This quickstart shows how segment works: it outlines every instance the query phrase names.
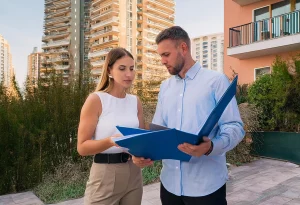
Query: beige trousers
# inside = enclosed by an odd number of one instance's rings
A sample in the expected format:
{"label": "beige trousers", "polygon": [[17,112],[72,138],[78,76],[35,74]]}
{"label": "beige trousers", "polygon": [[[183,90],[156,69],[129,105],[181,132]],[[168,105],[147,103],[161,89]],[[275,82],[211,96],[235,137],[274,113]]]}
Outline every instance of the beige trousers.
{"label": "beige trousers", "polygon": [[143,188],[142,181],[141,169],[133,164],[132,160],[130,160],[126,163],[110,164],[101,164],[93,163],[90,171],[90,175],[86,187],[84,201],[84,205],[139,205],[141,204]]}

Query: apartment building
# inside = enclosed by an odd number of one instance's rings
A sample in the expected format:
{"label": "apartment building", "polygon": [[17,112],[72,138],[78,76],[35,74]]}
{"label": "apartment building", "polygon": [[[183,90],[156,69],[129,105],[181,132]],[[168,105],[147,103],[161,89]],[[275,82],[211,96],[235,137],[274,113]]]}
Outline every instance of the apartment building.
{"label": "apartment building", "polygon": [[89,10],[90,0],[45,0],[45,10],[44,33],[42,40],[44,43],[42,47],[45,56],[42,59],[40,71],[41,77],[46,77],[45,73],[53,71],[62,73],[64,78],[64,83],[68,83],[68,81],[73,75],[78,73],[87,66],[88,62],[87,53],[88,55],[88,44],[89,22]]}
{"label": "apartment building", "polygon": [[222,33],[216,33],[218,34],[213,34],[204,36],[200,36],[192,39],[191,43],[192,45],[192,55],[195,60],[196,60],[205,68],[218,71],[223,73],[224,57],[224,34]]}
{"label": "apartment building", "polygon": [[224,71],[228,76],[232,76],[232,70],[239,74],[239,80],[241,84],[246,83],[250,83],[254,81],[260,76],[266,73],[270,73],[272,69],[271,65],[277,55],[287,58],[300,52],[300,0],[224,0],[224,12],[225,18],[224,29],[225,27],[224,36],[225,49],[224,66]]}
{"label": "apartment building", "polygon": [[39,73],[40,71],[41,62],[43,55],[43,53],[39,52],[38,51],[37,47],[34,47],[32,52],[28,57],[27,64],[28,62],[27,69],[27,76],[30,84],[32,85],[36,85],[38,79],[40,75]]}
{"label": "apartment building", "polygon": [[10,46],[7,40],[0,34],[0,82],[3,82],[4,86],[9,87],[10,87],[12,78],[14,74],[14,71],[12,63],[12,57],[10,49]]}
{"label": "apartment building", "polygon": [[174,0],[72,0],[45,0],[45,22],[42,48],[45,54],[41,64],[41,74],[54,70],[63,72],[66,84],[73,74],[75,74],[87,69],[90,70],[96,81],[99,80],[107,53],[114,47],[123,47],[130,51],[136,58],[137,82],[168,76],[166,69],[161,65],[159,56],[156,53],[155,36],[162,30],[174,25],[175,4]]}
{"label": "apartment building", "polygon": [[89,57],[92,67],[92,74],[97,76],[101,75],[102,69],[105,59],[106,54],[113,48],[118,46],[123,47],[130,51],[136,58],[136,77],[136,81],[140,86],[144,80],[145,81],[154,80],[160,78],[164,78],[168,76],[166,69],[161,65],[159,56],[157,55],[156,50],[155,38],[158,33],[166,28],[174,25],[175,1],[173,0],[92,0],[90,18],[91,22],[90,43],[90,48]]}

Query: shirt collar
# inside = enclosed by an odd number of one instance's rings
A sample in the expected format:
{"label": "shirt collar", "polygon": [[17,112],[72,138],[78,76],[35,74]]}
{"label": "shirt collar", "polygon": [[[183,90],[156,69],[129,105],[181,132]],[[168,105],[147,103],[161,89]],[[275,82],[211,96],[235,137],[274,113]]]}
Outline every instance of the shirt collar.
{"label": "shirt collar", "polygon": [[[187,77],[193,80],[197,74],[201,67],[202,66],[198,63],[200,62],[196,62],[187,72],[185,76],[186,79]],[[178,75],[174,76],[177,78],[175,79],[183,79]]]}

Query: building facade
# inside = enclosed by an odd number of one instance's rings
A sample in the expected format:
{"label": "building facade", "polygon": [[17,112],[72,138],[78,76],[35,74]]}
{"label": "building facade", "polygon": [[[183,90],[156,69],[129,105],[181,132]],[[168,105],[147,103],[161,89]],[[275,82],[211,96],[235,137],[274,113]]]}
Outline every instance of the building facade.
{"label": "building facade", "polygon": [[40,75],[40,70],[41,62],[43,54],[44,53],[38,52],[37,46],[36,48],[35,46],[32,52],[28,57],[27,64],[28,62],[27,69],[27,76],[30,84],[32,85],[36,85],[37,82]]}
{"label": "building facade", "polygon": [[0,82],[3,82],[4,86],[9,87],[10,87],[12,78],[14,74],[14,71],[12,63],[12,57],[10,49],[10,46],[7,40],[0,34]]}
{"label": "building facade", "polygon": [[166,69],[164,69],[160,62],[160,57],[157,55],[156,50],[155,38],[158,33],[164,29],[174,25],[175,4],[174,0],[97,0],[92,0],[90,20],[91,18],[90,49],[89,56],[92,67],[92,73],[100,76],[106,55],[110,49],[118,46],[123,47],[130,51],[136,58],[136,64],[137,78],[136,82],[139,83],[149,80],[168,76]]}
{"label": "building facade", "polygon": [[272,71],[272,62],[275,60],[276,54],[284,58],[288,58],[300,52],[300,0],[224,0],[225,12],[224,25],[225,29],[224,34],[225,51],[224,64],[224,71],[228,76],[232,76],[233,71],[239,74],[239,80],[241,84],[249,84],[256,80],[259,76]]}
{"label": "building facade", "polygon": [[218,71],[223,73],[224,59],[224,37],[223,33],[219,33],[217,34],[213,34],[204,36],[200,36],[192,39],[192,55],[195,60],[196,60],[205,68]]}
{"label": "building facade", "polygon": [[91,74],[97,81],[101,75],[102,69],[107,54],[113,47],[123,47],[130,51],[136,58],[137,83],[159,77],[164,77],[168,76],[166,69],[161,65],[159,56],[156,53],[155,36],[162,30],[174,25],[175,4],[174,0],[72,0],[45,0],[45,24],[42,50],[43,48],[45,55],[41,68],[41,73],[54,70],[63,72],[66,82],[75,74],[87,70],[91,70]]}

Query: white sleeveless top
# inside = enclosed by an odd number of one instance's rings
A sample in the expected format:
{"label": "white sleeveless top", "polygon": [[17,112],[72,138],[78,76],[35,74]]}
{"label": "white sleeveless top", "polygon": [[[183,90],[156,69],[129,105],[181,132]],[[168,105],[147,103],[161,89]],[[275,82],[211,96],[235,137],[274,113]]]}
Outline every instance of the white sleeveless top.
{"label": "white sleeveless top", "polygon": [[[95,92],[99,97],[101,101],[102,105],[102,112],[99,117],[94,136],[94,139],[97,140],[109,137],[116,134],[121,134],[116,127],[117,125],[135,128],[139,127],[138,113],[137,102],[137,97],[133,95],[126,94],[125,98],[118,98],[111,95],[105,92]],[[103,153],[119,153],[124,151],[123,149],[118,147],[114,146],[102,152]]]}

